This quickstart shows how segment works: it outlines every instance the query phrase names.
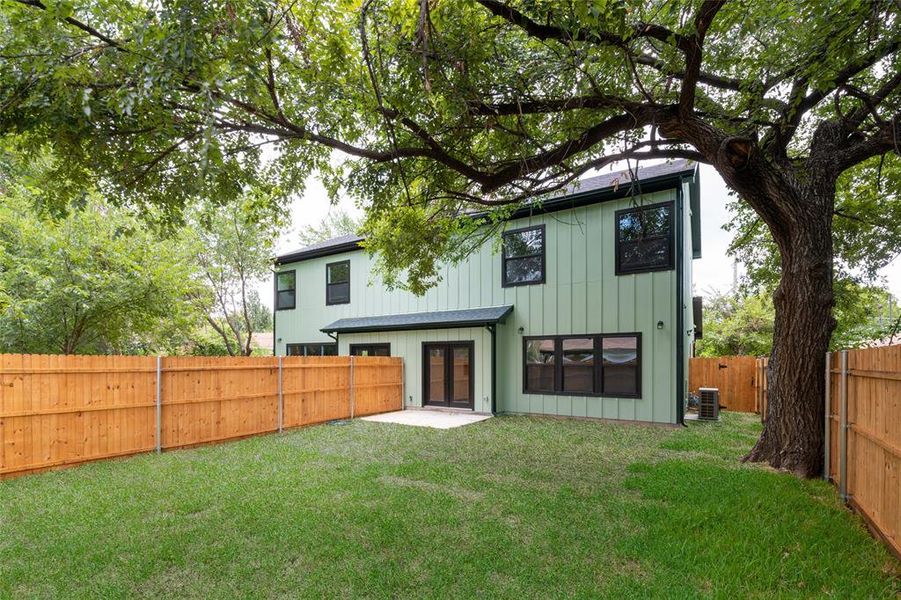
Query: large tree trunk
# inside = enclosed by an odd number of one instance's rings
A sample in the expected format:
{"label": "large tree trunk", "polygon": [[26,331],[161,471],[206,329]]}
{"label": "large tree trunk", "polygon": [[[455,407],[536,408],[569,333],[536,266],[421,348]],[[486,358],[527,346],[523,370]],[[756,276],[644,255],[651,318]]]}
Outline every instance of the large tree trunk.
{"label": "large tree trunk", "polygon": [[820,475],[823,467],[825,366],[825,355],[835,323],[832,312],[834,302],[832,279],[832,218],[834,203],[834,182],[827,181],[817,187],[810,183],[783,198],[772,198],[791,216],[787,227],[771,230],[780,250],[782,273],[780,283],[774,294],[775,318],[774,339],[768,374],[769,393],[765,426],[760,439],[745,460],[769,462],[773,467],[788,470],[806,478]]}

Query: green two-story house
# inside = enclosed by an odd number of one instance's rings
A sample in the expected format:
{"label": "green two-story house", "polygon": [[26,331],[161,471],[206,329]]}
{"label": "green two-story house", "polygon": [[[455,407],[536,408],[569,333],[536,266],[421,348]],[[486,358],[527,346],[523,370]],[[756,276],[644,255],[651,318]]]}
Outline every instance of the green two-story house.
{"label": "green two-story house", "polygon": [[277,257],[275,270],[275,353],[281,355],[390,355],[404,358],[405,385],[404,400],[406,407],[443,407],[487,413],[530,413],[665,423],[681,423],[687,384],[687,363],[693,338],[692,259],[700,256],[700,198],[697,166],[686,160],[641,168],[634,180],[628,171],[587,178],[558,196],[520,208],[505,225],[501,246],[488,242],[461,263],[445,265],[440,283],[421,297],[402,290],[387,290],[373,272],[373,259],[359,247],[361,237],[343,236]]}

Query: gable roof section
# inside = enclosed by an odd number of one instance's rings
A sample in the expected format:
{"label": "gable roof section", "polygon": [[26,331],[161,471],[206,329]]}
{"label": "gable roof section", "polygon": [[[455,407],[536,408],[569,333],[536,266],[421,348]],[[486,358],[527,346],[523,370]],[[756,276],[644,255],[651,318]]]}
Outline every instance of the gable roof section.
{"label": "gable roof section", "polygon": [[[629,169],[600,175],[574,182],[559,192],[549,196],[537,198],[514,211],[510,219],[558,211],[625,197],[640,193],[650,193],[678,186],[683,178],[694,177],[697,182],[697,163],[686,158],[669,162],[637,168],[637,177],[633,178]],[[295,262],[359,249],[364,237],[350,234],[323,241],[276,257],[276,264]],[[700,229],[693,224],[692,235],[698,234],[698,249],[700,245]],[[472,217],[477,218],[484,213],[474,213]]]}
{"label": "gable roof section", "polygon": [[440,329],[485,326],[504,322],[513,309],[512,305],[459,310],[438,311],[340,319],[321,329],[324,333],[348,333],[426,329]]}

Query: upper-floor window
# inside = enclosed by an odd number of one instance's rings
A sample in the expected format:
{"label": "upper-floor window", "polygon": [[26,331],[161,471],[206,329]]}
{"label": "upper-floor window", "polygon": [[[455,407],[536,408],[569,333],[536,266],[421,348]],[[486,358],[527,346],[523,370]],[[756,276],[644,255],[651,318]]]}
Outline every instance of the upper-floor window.
{"label": "upper-floor window", "polygon": [[350,261],[346,260],[340,262],[330,263],[326,265],[326,305],[350,303]]}
{"label": "upper-floor window", "polygon": [[616,275],[674,269],[674,248],[673,203],[669,202],[632,209],[616,211]]}
{"label": "upper-floor window", "polygon": [[296,271],[292,270],[280,272],[276,274],[276,310],[291,309],[295,308],[296,296]]}
{"label": "upper-floor window", "polygon": [[503,234],[502,249],[502,287],[544,283],[545,279],[545,229],[543,225],[507,231]]}

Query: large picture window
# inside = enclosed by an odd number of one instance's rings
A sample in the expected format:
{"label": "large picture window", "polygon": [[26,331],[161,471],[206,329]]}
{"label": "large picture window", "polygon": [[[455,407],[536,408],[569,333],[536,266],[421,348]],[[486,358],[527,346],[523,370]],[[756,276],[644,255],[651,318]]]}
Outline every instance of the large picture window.
{"label": "large picture window", "polygon": [[340,262],[330,263],[326,265],[326,304],[330,305],[350,303],[350,261],[346,260]]}
{"label": "large picture window", "polygon": [[624,397],[640,397],[640,333],[569,336],[528,337],[524,339],[524,392],[541,394]]}
{"label": "large picture window", "polygon": [[543,225],[508,231],[503,234],[502,247],[502,287],[545,283],[545,229]]}
{"label": "large picture window", "polygon": [[337,356],[338,350],[336,343],[294,343],[286,345],[286,354],[289,356]]}
{"label": "large picture window", "polygon": [[293,270],[276,273],[276,310],[294,309],[296,301],[296,271]]}
{"label": "large picture window", "polygon": [[632,209],[617,211],[615,215],[616,227],[616,275],[674,269],[673,203],[669,202]]}

